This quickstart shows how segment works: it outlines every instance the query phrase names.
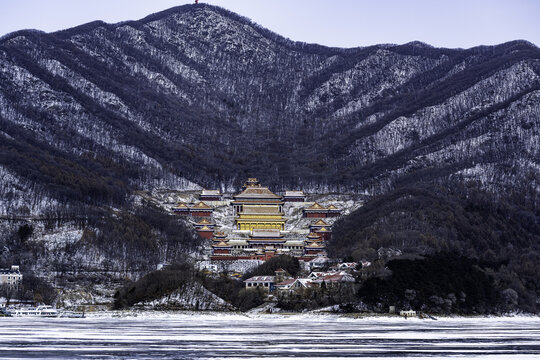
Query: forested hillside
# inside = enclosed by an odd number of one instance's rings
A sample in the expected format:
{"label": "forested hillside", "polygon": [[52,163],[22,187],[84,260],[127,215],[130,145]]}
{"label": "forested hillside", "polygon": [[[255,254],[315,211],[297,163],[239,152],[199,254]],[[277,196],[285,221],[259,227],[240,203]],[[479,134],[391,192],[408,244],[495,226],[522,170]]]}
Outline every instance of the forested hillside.
{"label": "forested hillside", "polygon": [[[478,293],[476,306],[492,311],[504,292],[515,291],[515,305],[528,311],[537,311],[540,285],[540,214],[531,202],[526,200],[522,194],[511,191],[496,198],[491,194],[480,189],[477,184],[464,184],[455,182],[448,184],[418,184],[414,187],[401,188],[371,199],[366,205],[336,223],[329,249],[333,256],[352,256],[356,259],[367,259],[387,262],[393,258],[387,254],[404,259],[411,259],[443,253],[448,255],[424,261],[393,263],[393,276],[386,280],[372,280],[361,293],[374,303],[383,299],[404,299],[404,289],[417,287],[417,300],[428,302],[428,297],[435,295],[439,296],[454,292],[448,289],[454,286],[461,289],[468,288],[469,294],[475,286],[490,288],[489,293]],[[482,271],[469,280],[470,271],[464,271],[466,267]],[[447,279],[455,279],[454,285]]]}
{"label": "forested hillside", "polygon": [[296,187],[382,193],[399,184],[450,177],[479,180],[485,188],[497,191],[509,187],[518,188],[535,198],[538,188],[538,125],[540,109],[540,49],[524,41],[465,49],[439,49],[417,42],[401,45],[387,45],[342,49],[292,42],[224,9],[206,5],[181,6],[139,20],[114,24],[96,22],[59,32],[47,34],[35,31],[21,31],[3,37],[0,41],[0,184],[2,214],[38,213],[46,209],[59,209],[76,203],[121,205],[134,189],[238,186],[247,175],[256,175],[275,188]]}

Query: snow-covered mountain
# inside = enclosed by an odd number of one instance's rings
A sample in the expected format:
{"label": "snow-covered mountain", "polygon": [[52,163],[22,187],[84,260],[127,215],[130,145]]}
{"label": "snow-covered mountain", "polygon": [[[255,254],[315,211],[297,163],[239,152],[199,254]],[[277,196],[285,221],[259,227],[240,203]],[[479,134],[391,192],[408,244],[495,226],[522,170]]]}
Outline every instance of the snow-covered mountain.
{"label": "snow-covered mountain", "polygon": [[0,191],[2,214],[33,213],[75,202],[121,204],[131,190],[160,187],[185,189],[203,186],[230,188],[240,183],[249,174],[272,186],[354,190],[371,193],[383,192],[396,184],[450,177],[478,181],[491,191],[518,187],[537,195],[539,187],[540,49],[524,41],[465,49],[437,49],[421,43],[342,49],[292,42],[222,8],[205,5],[192,5],[173,8],[140,20],[110,25],[99,21],[56,33],[21,31],[0,38]]}

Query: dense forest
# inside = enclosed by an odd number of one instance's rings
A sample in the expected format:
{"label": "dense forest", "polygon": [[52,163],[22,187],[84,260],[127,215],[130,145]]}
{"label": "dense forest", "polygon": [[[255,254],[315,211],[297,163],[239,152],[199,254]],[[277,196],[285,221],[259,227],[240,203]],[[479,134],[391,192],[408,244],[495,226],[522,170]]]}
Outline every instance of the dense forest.
{"label": "dense forest", "polygon": [[[387,296],[387,300],[403,296],[403,287],[415,283],[420,287],[433,283],[439,286],[453,286],[447,277],[466,279],[467,275],[476,276],[474,271],[464,271],[473,265],[490,278],[475,282],[478,286],[493,287],[497,293],[485,295],[483,309],[488,304],[498,304],[497,296],[514,291],[516,295],[516,305],[526,311],[537,311],[537,300],[540,290],[540,213],[533,203],[524,199],[522,194],[511,192],[497,196],[482,190],[475,183],[465,184],[452,182],[445,184],[418,184],[414,187],[401,188],[371,199],[362,207],[350,215],[341,219],[335,224],[329,251],[334,256],[352,256],[355,260],[364,259],[387,262],[393,275],[386,281],[370,283],[364,295],[376,289],[372,296]],[[443,261],[444,256],[438,256],[436,261],[412,260],[419,256],[434,256],[439,253],[447,253],[449,261]],[[397,253],[403,262],[391,262]],[[422,271],[418,270],[421,263],[424,267]],[[455,264],[466,264],[462,268]],[[423,299],[419,291],[418,299]],[[429,296],[442,296],[438,293]],[[395,287],[399,282],[403,286]],[[404,277],[411,277],[405,282]]]}

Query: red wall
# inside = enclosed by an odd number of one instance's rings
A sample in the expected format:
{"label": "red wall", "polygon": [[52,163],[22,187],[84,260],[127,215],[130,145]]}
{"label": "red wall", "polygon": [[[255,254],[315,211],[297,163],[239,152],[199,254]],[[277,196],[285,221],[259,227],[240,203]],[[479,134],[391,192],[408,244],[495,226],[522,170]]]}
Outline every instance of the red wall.
{"label": "red wall", "polygon": [[304,213],[305,217],[312,218],[323,218],[327,217],[327,214],[325,213],[319,213],[307,212],[309,213]]}
{"label": "red wall", "polygon": [[230,252],[230,250],[228,249],[214,249],[214,254],[229,254]]}
{"label": "red wall", "polygon": [[213,231],[198,231],[199,236],[205,239],[211,239],[213,236]]}
{"label": "red wall", "polygon": [[194,210],[196,211],[191,211],[191,215],[197,217],[210,217],[212,213],[211,211],[200,211]]}

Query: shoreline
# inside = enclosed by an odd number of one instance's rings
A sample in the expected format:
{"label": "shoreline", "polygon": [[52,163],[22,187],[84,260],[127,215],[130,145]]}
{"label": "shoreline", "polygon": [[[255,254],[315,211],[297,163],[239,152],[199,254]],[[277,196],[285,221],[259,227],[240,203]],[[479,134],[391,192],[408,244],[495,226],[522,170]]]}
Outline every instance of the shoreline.
{"label": "shoreline", "polygon": [[540,319],[540,314],[515,314],[493,315],[434,315],[434,319],[427,317],[421,318],[417,316],[406,318],[397,314],[357,313],[306,312],[302,313],[285,312],[281,313],[255,313],[208,311],[168,310],[114,310],[110,311],[105,311],[89,312],[85,313],[86,318],[115,318],[119,319],[128,318],[224,318],[253,319],[253,320],[265,318],[272,319],[310,318],[317,319],[338,319],[355,321],[368,320],[390,320],[417,321],[423,321],[432,322],[442,320],[458,320],[483,319],[488,320],[492,319],[496,320],[507,319]]}

